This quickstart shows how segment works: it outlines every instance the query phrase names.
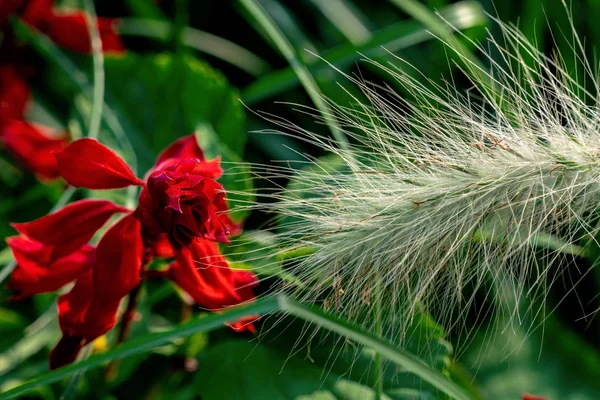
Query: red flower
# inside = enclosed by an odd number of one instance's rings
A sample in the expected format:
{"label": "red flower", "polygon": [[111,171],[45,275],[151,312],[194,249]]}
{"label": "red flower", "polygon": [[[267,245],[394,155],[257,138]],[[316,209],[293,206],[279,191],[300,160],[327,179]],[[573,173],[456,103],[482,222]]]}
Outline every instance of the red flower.
{"label": "red flower", "polygon": [[[255,276],[248,271],[233,271],[219,252],[217,245],[207,239],[225,241],[229,219],[223,214],[227,209],[222,186],[212,179],[221,173],[217,160],[206,162],[192,135],[176,142],[162,153],[155,168],[141,194],[138,209],[122,218],[103,235],[95,251],[86,244],[111,216],[128,210],[104,200],[84,200],[70,204],[57,212],[28,223],[13,225],[23,236],[10,239],[9,243],[18,264],[9,284],[23,296],[54,290],[72,280],[76,281],[74,288],[59,299],[59,320],[64,336],[52,352],[50,366],[54,368],[74,361],[81,347],[113,328],[120,300],[139,284],[143,269],[153,257],[175,257],[175,261],[164,275],[180,286],[200,305],[214,311],[254,299],[253,289],[257,282]],[[60,175],[74,186],[96,189],[106,189],[146,184],[135,176],[126,163],[108,148],[91,139],[81,139],[72,143],[56,155]],[[252,329],[252,317],[231,325],[236,330]]]}
{"label": "red flower", "polygon": [[206,167],[205,163],[196,158],[187,158],[174,165],[153,172],[148,179],[148,186],[143,191],[140,197],[140,213],[143,222],[148,231],[152,235],[167,233],[170,242],[177,249],[187,245],[196,238],[204,238],[224,242],[228,242],[227,238],[228,230],[224,220],[219,216],[224,214],[227,209],[224,197],[223,187],[213,179],[206,177]]}
{"label": "red flower", "polygon": [[22,4],[24,0],[2,0],[0,3],[0,29],[3,29],[7,23],[9,18],[12,14],[16,13],[19,8]]}
{"label": "red flower", "polygon": [[125,296],[139,283],[144,249],[143,248],[141,233],[141,225],[139,221],[134,215],[130,214],[119,221],[105,234],[98,245],[97,254],[97,263],[93,271],[94,284],[97,296],[101,300],[111,301],[116,298],[120,299]]}
{"label": "red flower", "polygon": [[[46,22],[42,31],[52,39],[58,45],[69,50],[82,53],[91,53],[91,43],[88,31],[87,20],[85,13],[79,11],[67,13],[54,11],[52,15]],[[97,27],[100,38],[102,42],[102,51],[106,53],[120,53],[124,51],[124,46],[115,28],[115,20],[107,18],[97,18]]]}
{"label": "red flower", "polygon": [[21,119],[24,115],[26,106],[30,96],[29,88],[26,82],[17,71],[17,67],[11,64],[0,65],[0,128],[14,119]]}
{"label": "red flower", "polygon": [[522,400],[549,400],[545,398],[545,397],[533,395],[525,393],[522,397]]}
{"label": "red flower", "polygon": [[[48,36],[58,45],[72,51],[84,53],[91,53],[91,48],[90,37],[88,31],[86,13],[80,10],[67,11],[63,10],[57,10],[53,8],[54,0],[29,0],[19,15],[23,21],[36,28]],[[124,47],[116,31],[113,19],[103,18],[98,18],[96,21],[99,34],[103,47],[103,52],[115,52],[119,53],[123,51]]]}
{"label": "red flower", "polygon": [[78,249],[90,240],[98,229],[102,227],[110,217],[117,213],[127,212],[127,209],[104,200],[81,200],[70,204],[56,212],[27,223],[13,224],[14,228],[20,233],[45,245],[48,252],[48,261],[50,262],[67,255]]}
{"label": "red flower", "polygon": [[62,258],[50,261],[48,247],[42,243],[20,236],[6,239],[13,253],[18,266],[13,273],[8,288],[17,292],[16,298],[22,298],[36,294],[55,291],[75,279],[84,271],[91,268],[95,261],[95,249],[87,244],[70,254]]}
{"label": "red flower", "polygon": [[199,239],[194,241],[187,247],[182,248],[175,256],[176,260],[170,266],[168,273],[169,278],[192,297],[195,302],[209,310],[215,311],[244,302],[253,298],[252,288],[256,286],[256,280],[252,274],[246,271],[235,271],[230,268],[224,256],[220,254],[217,243],[207,240]]}
{"label": "red flower", "polygon": [[93,278],[93,270],[86,270],[77,280],[72,290],[59,298],[58,305],[59,321],[63,336],[57,345],[52,351],[50,358],[50,368],[54,369],[67,364],[73,362],[82,347],[110,330],[116,324],[116,315],[121,298],[115,298],[107,301],[99,298],[96,293]]}
{"label": "red flower", "polygon": [[[66,135],[55,137],[47,134],[47,129],[23,122],[26,106],[30,96],[27,82],[29,66],[16,65],[16,55],[20,46],[14,39],[14,35],[7,23],[13,14],[29,25],[45,34],[58,45],[76,52],[91,53],[91,40],[88,30],[88,21],[87,14],[80,10],[54,9],[54,0],[0,0],[0,58],[4,61],[0,66],[0,129],[7,127],[0,134],[5,146],[18,160],[23,165],[44,178],[54,178],[58,176],[55,160],[52,153],[66,147]],[[98,17],[95,21],[104,52],[123,52],[124,47],[118,34],[113,19]]]}
{"label": "red flower", "polygon": [[71,185],[77,187],[84,187],[90,189],[106,189],[123,188],[132,185],[145,185],[144,181],[137,178],[126,163],[117,155],[107,147],[92,139],[85,138],[76,141],[72,143],[63,151],[56,154],[60,171],[60,175]]}
{"label": "red flower", "polygon": [[0,141],[22,165],[41,177],[49,179],[59,177],[57,161],[53,153],[64,149],[67,144],[66,135],[53,136],[50,129],[44,126],[30,123],[20,120],[14,120],[3,127],[0,126]]}

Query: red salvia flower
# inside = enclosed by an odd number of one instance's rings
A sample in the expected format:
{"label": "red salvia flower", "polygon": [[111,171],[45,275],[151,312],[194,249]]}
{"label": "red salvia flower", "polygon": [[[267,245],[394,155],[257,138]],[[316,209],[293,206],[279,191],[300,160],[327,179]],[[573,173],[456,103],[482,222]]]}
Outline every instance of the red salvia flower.
{"label": "red salvia flower", "polygon": [[17,67],[12,64],[0,64],[0,127],[16,119],[22,119],[30,96],[30,92],[27,83],[17,71]]}
{"label": "red salvia flower", "polygon": [[[83,53],[91,53],[90,37],[88,31],[86,12],[79,10],[61,10],[53,8],[54,0],[27,0],[18,14],[23,21],[50,37],[55,43],[64,48],[73,51]],[[113,19],[105,18],[97,18],[96,22],[99,35],[102,42],[104,52],[120,53],[125,49],[116,30]],[[13,8],[6,7],[8,11]]]}
{"label": "red salvia flower", "polygon": [[109,301],[101,299],[97,296],[93,279],[93,270],[89,269],[78,277],[73,289],[59,298],[58,307],[59,322],[63,335],[59,342],[52,351],[50,357],[50,368],[54,369],[74,361],[83,346],[109,331],[115,324],[120,298],[115,298]]}
{"label": "red salvia flower", "polygon": [[[22,46],[16,43],[8,22],[10,17],[14,16],[46,35],[58,45],[69,50],[82,53],[91,53],[91,47],[87,14],[81,10],[54,9],[54,0],[0,0],[0,58],[2,62],[0,66],[0,139],[5,149],[12,153],[19,163],[33,172],[40,178],[50,179],[58,177],[58,171],[53,153],[63,149],[67,142],[67,134],[55,135],[49,134],[49,129],[37,124],[29,124],[24,121],[26,108],[30,97],[30,91],[27,82],[33,68],[28,65],[21,65],[18,61]],[[102,44],[103,51],[109,53],[120,53],[124,51],[124,47],[116,30],[114,18],[96,18],[95,22]]]}
{"label": "red salvia flower", "polygon": [[19,267],[15,269],[8,288],[17,292],[15,298],[21,298],[41,293],[51,292],[59,289],[66,284],[74,280],[86,270],[91,268],[95,262],[95,248],[86,244],[63,258],[51,260],[48,247],[41,243],[22,236],[6,239]]}
{"label": "red salvia flower", "polygon": [[140,207],[144,209],[140,214],[149,233],[155,235],[167,233],[170,242],[176,248],[180,248],[188,244],[194,239],[199,237],[223,242],[227,242],[228,230],[224,220],[219,217],[226,211],[226,205],[224,199],[223,187],[214,180],[206,176],[204,163],[194,158],[187,158],[176,164],[153,172],[148,179],[148,186],[143,191],[140,197]]}
{"label": "red salvia flower", "polygon": [[[91,53],[91,46],[90,37],[88,32],[87,19],[85,13],[78,11],[74,12],[54,12],[51,17],[46,22],[42,31],[46,34],[57,44],[62,47],[75,52],[86,53]],[[116,31],[114,20],[109,18],[97,18],[97,27],[100,38],[102,42],[102,51],[105,53],[122,53],[125,49],[120,37]]]}
{"label": "red salvia flower", "polygon": [[256,283],[254,276],[250,273],[245,271],[235,271],[230,268],[224,256],[220,254],[216,243],[208,240],[200,239],[195,241],[175,254],[176,261],[172,263],[168,271],[168,277],[194,299],[195,303],[211,311],[238,304],[253,297],[252,290]]}
{"label": "red salvia flower", "polygon": [[[59,320],[63,337],[51,353],[50,366],[56,368],[73,361],[82,347],[114,327],[119,301],[139,284],[145,267],[153,257],[174,257],[175,261],[161,275],[171,279],[199,305],[213,312],[253,299],[257,278],[250,272],[232,270],[213,241],[227,242],[228,226],[235,226],[226,215],[227,207],[222,186],[214,180],[222,173],[218,160],[206,161],[193,136],[188,136],[177,141],[160,155],[146,182],[136,177],[124,161],[110,149],[91,139],[78,139],[56,154],[59,174],[71,185],[92,189],[109,189],[143,185],[137,210],[131,211],[105,200],[84,200],[72,203],[54,213],[31,222],[13,225],[21,235],[7,240],[18,262],[9,285],[21,297],[55,290],[74,280],[74,289],[59,298]],[[108,219],[117,213],[127,213],[105,233],[95,249],[87,244]],[[252,321],[256,318],[247,318],[230,326],[237,330],[253,330]]]}
{"label": "red salvia flower", "polygon": [[22,5],[25,0],[2,0],[0,3],[0,29],[4,29],[11,15],[15,14]]}
{"label": "red salvia flower", "polygon": [[548,400],[547,398],[540,396],[533,395],[525,393],[522,397],[522,400]]}
{"label": "red salvia flower", "polygon": [[61,176],[71,185],[77,187],[84,187],[88,189],[106,189],[123,188],[132,185],[144,185],[144,181],[137,179],[129,167],[120,157],[107,147],[92,139],[84,138],[71,143],[64,151],[56,154],[59,166]]}
{"label": "red salvia flower", "polygon": [[67,134],[62,134],[56,135],[52,130],[42,125],[30,123],[20,120],[13,120],[4,126],[0,125],[0,141],[3,145],[16,159],[19,163],[37,175],[43,178],[50,179],[57,178],[59,175],[57,161],[53,153],[63,150],[67,145]]}
{"label": "red salvia flower", "polygon": [[48,261],[53,261],[71,253],[89,241],[93,236],[108,220],[112,216],[129,210],[105,200],[81,200],[70,204],[56,212],[28,223],[12,224],[18,232],[31,239],[39,242],[46,246],[48,253]]}

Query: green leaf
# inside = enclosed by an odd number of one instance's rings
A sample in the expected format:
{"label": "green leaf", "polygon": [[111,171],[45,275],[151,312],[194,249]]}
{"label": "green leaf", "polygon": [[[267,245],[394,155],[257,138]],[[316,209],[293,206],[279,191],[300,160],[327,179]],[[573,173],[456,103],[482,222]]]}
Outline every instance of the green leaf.
{"label": "green leaf", "polygon": [[[598,379],[600,368],[600,352],[567,327],[561,324],[555,316],[545,320],[543,330],[540,326],[533,332],[526,330],[523,325],[514,323],[501,333],[491,326],[489,331],[481,329],[461,359],[463,364],[470,366],[477,383],[484,397],[488,399],[507,398],[518,399],[525,392],[543,396],[549,399],[574,400],[594,400],[600,398],[600,383]],[[495,326],[507,326],[505,322],[500,321]]]}
{"label": "green leaf", "polygon": [[82,370],[94,368],[110,361],[143,353],[149,351],[158,346],[166,344],[173,340],[191,335],[200,332],[207,332],[223,326],[226,323],[236,321],[243,317],[250,315],[264,315],[277,310],[278,298],[270,298],[257,301],[249,305],[235,308],[219,314],[215,313],[202,318],[179,326],[173,329],[163,332],[149,334],[129,341],[109,351],[95,355],[87,359],[41,375],[36,378],[17,387],[0,394],[0,400],[15,398],[39,387],[53,383],[72,374]]}
{"label": "green leaf", "polygon": [[362,345],[379,354],[384,358],[394,363],[404,371],[414,374],[438,390],[455,399],[466,400],[475,398],[468,393],[441,373],[433,369],[421,359],[403,349],[398,348],[373,334],[332,315],[325,313],[317,307],[301,304],[285,297],[279,297],[280,309],[313,324],[347,338]]}
{"label": "green leaf", "polygon": [[277,49],[288,62],[309,96],[322,116],[338,146],[344,148],[348,145],[348,140],[333,115],[329,105],[323,98],[320,89],[309,71],[300,59],[292,45],[264,8],[256,0],[239,0],[241,5],[250,13],[256,22],[257,26],[261,27],[272,41]]}
{"label": "green leaf", "polygon": [[[318,330],[292,317],[267,319],[263,325],[259,343],[250,343],[239,340],[221,342],[205,351],[199,359],[200,368],[197,372],[195,383],[196,393],[204,399],[238,398],[251,399],[310,399],[314,398],[333,399],[374,399],[377,374],[375,369],[376,359],[374,351],[326,330]],[[382,399],[434,399],[439,397],[433,388],[388,361],[382,372]],[[441,331],[427,318],[422,318],[416,325],[412,335],[402,346],[406,349],[415,349],[420,346],[416,342],[428,342],[427,364],[438,370],[444,369],[449,348],[441,343]],[[223,381],[233,382],[233,385],[222,385]]]}
{"label": "green leaf", "polygon": [[126,56],[107,58],[105,62],[107,89],[107,102],[116,112],[136,148],[140,145],[148,149],[150,154],[140,154],[141,170],[145,170],[153,164],[155,156],[177,138],[193,133],[199,126],[207,126],[215,132],[221,143],[235,155],[241,158],[245,147],[246,137],[244,128],[245,120],[244,110],[234,89],[230,87],[225,77],[206,64],[188,56],[176,57],[169,54],[155,55],[139,55],[129,52]]}
{"label": "green leaf", "polygon": [[279,276],[281,269],[280,261],[272,254],[277,242],[273,234],[265,231],[247,231],[233,239],[231,245],[222,246],[223,254],[231,261],[250,265],[253,272],[262,276]]}
{"label": "green leaf", "polygon": [[[195,384],[196,393],[206,400],[235,399],[257,400],[261,399],[280,400],[303,399],[335,400],[339,398],[348,399],[373,399],[373,389],[350,380],[333,372],[324,373],[321,367],[299,357],[288,358],[287,354],[273,349],[261,344],[256,344],[238,340],[229,340],[211,347],[200,358],[200,368],[197,372]],[[391,400],[385,394],[382,399]]]}
{"label": "green leaf", "polygon": [[301,288],[305,286],[295,276],[285,270],[282,265],[283,261],[292,257],[306,254],[307,249],[300,249],[276,255],[273,254],[277,242],[273,234],[265,231],[246,231],[233,239],[231,244],[221,247],[222,252],[227,258],[232,268],[250,270],[260,277],[275,277]]}
{"label": "green leaf", "polygon": [[4,332],[21,329],[25,326],[25,318],[15,311],[2,307],[0,310],[0,331]]}
{"label": "green leaf", "polygon": [[416,375],[440,391],[455,399],[466,400],[473,398],[441,373],[436,371],[418,357],[393,346],[378,337],[334,316],[326,314],[316,307],[303,305],[283,296],[278,296],[261,299],[249,305],[234,308],[220,314],[212,314],[164,332],[149,334],[129,341],[109,351],[91,357],[87,359],[44,374],[20,386],[0,394],[0,399],[6,399],[13,398],[44,385],[50,384],[79,371],[100,366],[106,362],[146,352],[158,346],[166,344],[175,339],[188,336],[200,332],[206,332],[216,329],[226,323],[235,321],[245,316],[254,315],[264,315],[278,310],[304,320],[319,327],[330,331],[371,349],[400,367],[405,371]]}
{"label": "green leaf", "polygon": [[[190,48],[223,60],[237,67],[253,76],[259,76],[267,72],[271,69],[270,65],[256,55],[245,48],[235,43],[223,38],[207,32],[188,27],[184,27],[181,33],[181,39],[184,45]],[[162,21],[151,19],[127,18],[121,18],[118,23],[119,27],[119,34],[124,35],[149,37],[162,42],[167,42],[172,36],[174,25],[167,21]]]}
{"label": "green leaf", "polygon": [[[331,64],[338,68],[342,69],[365,57],[372,57],[385,56],[389,52],[396,53],[400,51],[435,38],[422,23],[412,20],[399,22],[374,32],[370,40],[360,45],[347,44],[321,53],[323,60],[318,60],[307,64],[306,69],[314,77],[323,71],[331,70]],[[253,83],[242,91],[242,98],[245,103],[251,105],[286,91],[299,84],[299,80],[291,66],[269,74]],[[440,14],[446,21],[457,29],[461,30],[486,24],[487,19],[480,4],[472,1],[464,1],[449,6],[440,10]]]}

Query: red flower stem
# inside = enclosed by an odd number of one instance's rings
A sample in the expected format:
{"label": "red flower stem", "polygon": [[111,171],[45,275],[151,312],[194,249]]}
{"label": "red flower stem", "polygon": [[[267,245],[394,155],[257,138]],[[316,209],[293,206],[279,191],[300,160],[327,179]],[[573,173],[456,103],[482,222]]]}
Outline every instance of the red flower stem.
{"label": "red flower stem", "polygon": [[[132,324],[135,318],[137,302],[140,293],[141,285],[139,283],[129,294],[127,307],[121,318],[121,322],[117,340],[117,345],[121,344],[128,336],[130,332]],[[119,360],[114,360],[108,364],[105,374],[106,380],[111,380],[115,378],[118,372]]]}
{"label": "red flower stem", "polygon": [[130,293],[129,295],[127,307],[121,318],[121,322],[117,341],[117,345],[122,343],[126,339],[130,332],[132,323],[135,318],[137,302],[140,293],[141,285],[137,285]]}

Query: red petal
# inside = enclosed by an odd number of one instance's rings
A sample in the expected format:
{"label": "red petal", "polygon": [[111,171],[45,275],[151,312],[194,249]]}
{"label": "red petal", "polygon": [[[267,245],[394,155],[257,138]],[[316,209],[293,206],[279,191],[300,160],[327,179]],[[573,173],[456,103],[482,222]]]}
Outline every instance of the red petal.
{"label": "red petal", "polygon": [[28,0],[25,7],[21,13],[20,12],[20,17],[27,23],[39,29],[43,26],[44,22],[51,16],[52,12],[52,7],[55,0]]}
{"label": "red petal", "polygon": [[252,323],[255,322],[259,319],[259,316],[247,316],[233,323],[227,324],[232,329],[237,332],[241,332],[248,331],[252,333],[256,333],[256,329]]}
{"label": "red petal", "polygon": [[175,256],[174,250],[168,239],[167,234],[160,234],[152,243],[152,252],[154,257],[165,258],[171,258]]}
{"label": "red petal", "polygon": [[[89,54],[91,51],[91,42],[88,29],[86,14],[80,11],[73,12],[53,11],[41,30],[45,33],[58,45],[72,51]],[[119,53],[123,51],[124,47],[116,31],[114,24],[114,20],[106,18],[99,18],[97,21],[97,27],[102,43],[103,52],[114,52]]]}
{"label": "red petal", "polygon": [[0,129],[0,137],[6,149],[12,153],[20,163],[33,172],[45,178],[49,179],[58,177],[59,173],[56,158],[53,153],[63,150],[67,146],[66,135],[54,135],[50,129],[41,125],[31,124],[21,120],[14,120]]}
{"label": "red petal", "polygon": [[98,17],[97,21],[99,33],[102,41],[102,48],[103,52],[108,53],[121,53],[125,51],[125,47],[120,37],[117,32],[115,19],[111,18],[104,18]]}
{"label": "red petal", "polygon": [[89,241],[93,236],[111,216],[117,213],[130,211],[107,200],[81,200],[68,205],[56,212],[27,223],[12,224],[16,230],[26,236],[47,246],[53,246],[50,256],[50,260],[55,260],[75,251]]}
{"label": "red petal", "polygon": [[48,261],[49,253],[52,249],[42,244],[21,236],[6,239],[13,253],[17,264],[8,285],[9,289],[17,291],[16,298],[21,298],[41,293],[50,292],[57,290],[66,284],[74,280],[86,270],[92,267],[95,261],[95,249],[89,245],[85,245],[75,252],[67,256],[50,263]]}
{"label": "red petal", "polygon": [[1,126],[15,119],[21,119],[25,112],[26,106],[30,97],[30,93],[28,85],[22,75],[21,69],[17,70],[14,64],[0,65],[0,126]]}
{"label": "red petal", "polygon": [[103,237],[97,247],[97,264],[94,270],[94,285],[98,299],[110,301],[124,297],[139,283],[142,260],[144,250],[141,235],[141,224],[135,215],[131,214],[122,219],[109,229]]}
{"label": "red petal", "polygon": [[207,240],[196,240],[187,247],[176,253],[176,260],[169,269],[169,278],[190,295],[196,303],[210,310],[218,310],[255,298],[252,289],[257,282],[253,274],[245,271],[240,272],[231,270],[226,260],[220,253],[216,244]]}
{"label": "red petal", "polygon": [[64,295],[60,296],[58,303],[59,323],[64,336],[51,354],[51,367],[55,368],[74,361],[80,348],[110,330],[116,324],[116,315],[120,301],[120,299],[107,302],[98,299],[95,293],[92,278],[92,270],[89,270],[78,278],[75,285],[71,291]]}
{"label": "red petal", "polygon": [[547,400],[545,397],[528,394],[526,393],[527,394],[523,394],[522,399],[523,400]]}
{"label": "red petal", "polygon": [[10,16],[15,13],[22,4],[24,0],[4,0],[0,2],[0,29],[4,28]]}
{"label": "red petal", "polygon": [[72,336],[64,335],[51,352],[49,359],[49,369],[54,370],[71,363],[75,361],[80,351],[85,344],[85,340],[79,336]]}
{"label": "red petal", "polygon": [[132,185],[144,185],[143,181],[135,177],[128,165],[115,153],[112,150],[95,140],[87,138],[83,138],[73,142],[63,151],[56,154],[60,173],[63,178],[70,184],[76,187],[82,187],[90,189],[104,189],[123,188]]}
{"label": "red petal", "polygon": [[172,160],[176,162],[180,161],[185,158],[196,158],[200,160],[204,160],[204,156],[203,152],[198,145],[194,134],[180,138],[171,144],[171,145],[161,152],[157,159],[155,166],[157,167],[167,160]]}

